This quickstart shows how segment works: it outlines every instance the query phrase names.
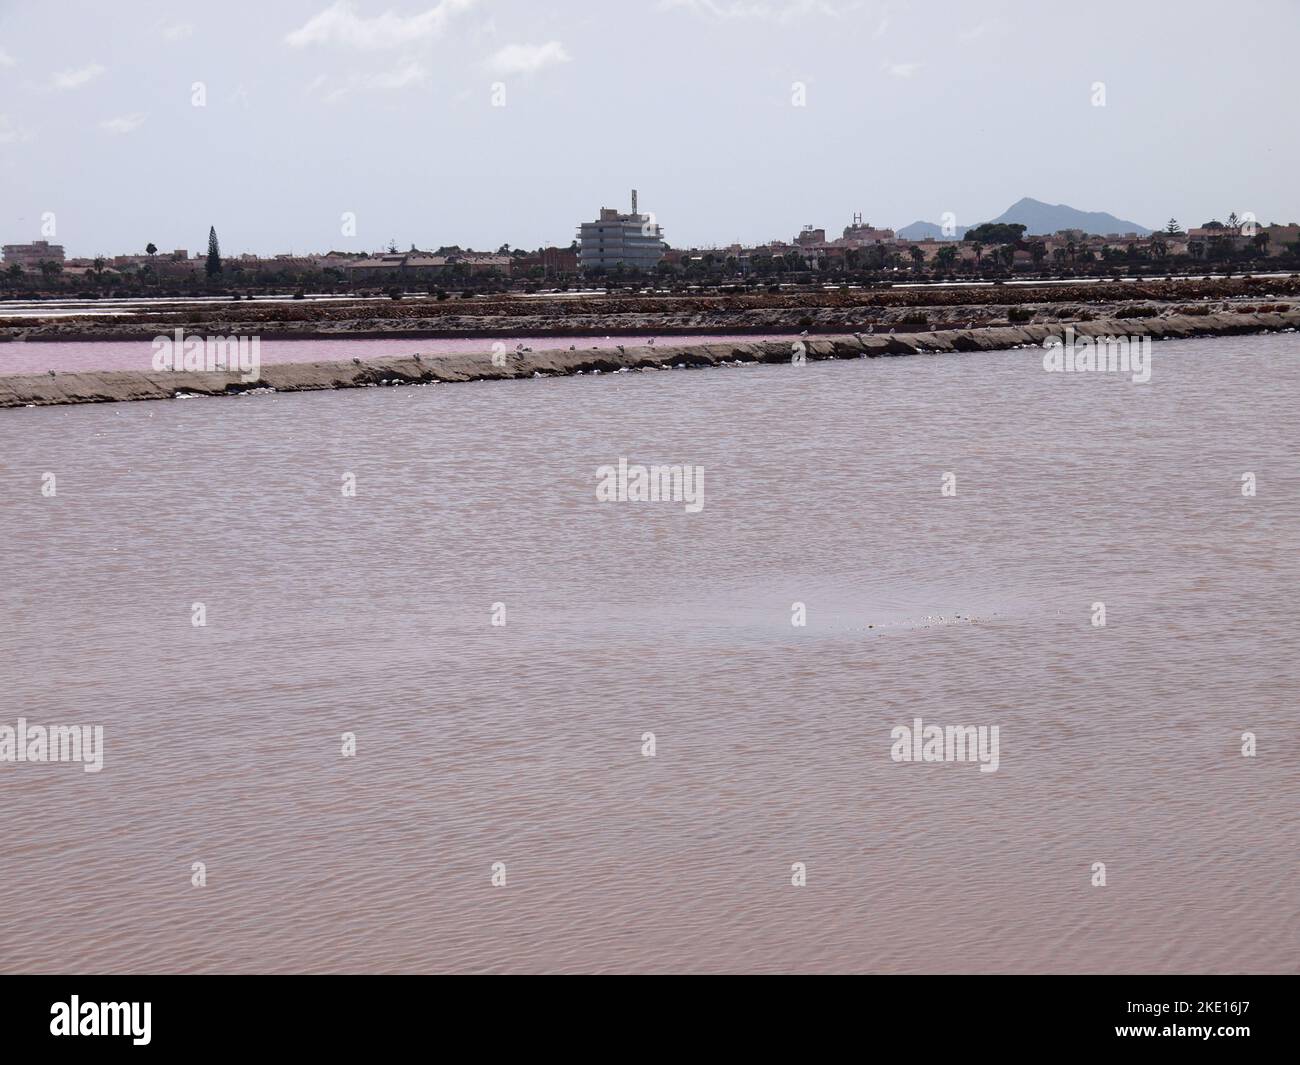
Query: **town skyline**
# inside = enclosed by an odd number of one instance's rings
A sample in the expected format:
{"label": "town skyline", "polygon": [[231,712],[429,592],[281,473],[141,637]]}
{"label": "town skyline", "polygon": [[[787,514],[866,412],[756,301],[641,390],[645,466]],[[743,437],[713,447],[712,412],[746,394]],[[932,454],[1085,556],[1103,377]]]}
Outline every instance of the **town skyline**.
{"label": "town skyline", "polygon": [[[489,241],[462,244],[436,239],[425,241],[407,240],[396,233],[369,246],[354,246],[358,241],[342,239],[317,247],[263,249],[257,248],[226,248],[226,256],[264,258],[322,255],[335,250],[359,257],[386,253],[451,248],[480,253],[529,251],[576,246],[578,229],[589,222],[577,221],[570,228],[573,234],[568,241],[534,246],[505,239],[496,243]],[[148,237],[138,247],[81,249],[57,239],[57,221],[54,233],[33,237],[10,233],[0,233],[6,246],[44,242],[62,247],[66,259],[92,259],[98,256],[141,255],[151,243],[160,253],[171,253],[173,247]],[[1226,222],[1231,214],[1251,218],[1261,226],[1295,226],[1300,209],[1276,218],[1264,218],[1234,207],[1197,221],[1176,212],[1163,221],[1144,226],[1153,233],[1165,232],[1170,221],[1178,221],[1184,231],[1215,221]],[[715,240],[692,243],[674,242],[667,233],[672,223],[650,210],[642,213],[664,229],[667,248],[682,250],[722,250],[734,247],[759,247],[798,241],[775,234],[754,242]],[[908,224],[877,224],[869,212],[852,211],[844,225],[846,229],[856,225],[894,233],[927,220],[919,217]],[[961,232],[996,220],[992,217],[969,222],[958,222],[956,234],[927,237],[897,235],[899,242],[924,243],[929,239],[962,241]],[[830,232],[840,228],[838,223],[819,218],[798,226],[799,232],[810,228]],[[207,241],[196,239],[173,246],[200,258]],[[1118,227],[1105,233],[1084,230],[1088,235],[1100,237],[1131,236],[1134,231]],[[1058,229],[1041,232],[1026,227],[1025,236],[1049,236]],[[622,211],[622,207],[603,206],[590,212],[593,218],[600,211]],[[1047,205],[1068,210],[1080,210],[1073,205],[1058,203]],[[222,228],[211,221],[195,229],[196,234],[203,228]],[[1026,196],[1017,201],[1043,202]],[[1111,214],[1098,209],[1092,213]]]}

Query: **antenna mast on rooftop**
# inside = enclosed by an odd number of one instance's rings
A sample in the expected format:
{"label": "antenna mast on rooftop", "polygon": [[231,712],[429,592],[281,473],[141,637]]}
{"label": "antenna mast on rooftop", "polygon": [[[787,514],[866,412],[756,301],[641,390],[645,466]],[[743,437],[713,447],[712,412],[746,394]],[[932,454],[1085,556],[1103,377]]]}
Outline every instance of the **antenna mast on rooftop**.
{"label": "antenna mast on rooftop", "polygon": [[861,213],[854,213],[853,218],[853,225],[862,225],[862,217],[863,217]]}
{"label": "antenna mast on rooftop", "polygon": [[637,189],[632,189],[632,213],[634,216],[637,212]]}

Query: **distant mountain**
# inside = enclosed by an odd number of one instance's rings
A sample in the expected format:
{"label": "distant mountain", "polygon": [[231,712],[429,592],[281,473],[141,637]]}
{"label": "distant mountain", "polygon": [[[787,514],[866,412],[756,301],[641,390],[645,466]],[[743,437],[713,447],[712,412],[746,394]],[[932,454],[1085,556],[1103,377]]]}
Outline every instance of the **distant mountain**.
{"label": "distant mountain", "polygon": [[1064,204],[1050,205],[1025,196],[999,216],[989,221],[996,223],[1018,223],[1026,225],[1026,234],[1049,234],[1066,229],[1078,229],[1090,234],[1104,235],[1135,233],[1141,236],[1148,235],[1153,231],[1137,223],[1118,218],[1108,213],[1081,211]]}
{"label": "distant mountain", "polygon": [[[989,220],[994,223],[1017,223],[1025,225],[1027,234],[1048,235],[1064,229],[1079,229],[1087,233],[1101,235],[1136,233],[1142,236],[1148,235],[1153,231],[1137,223],[1120,219],[1106,212],[1084,212],[1063,204],[1050,205],[1025,196],[996,218]],[[904,240],[944,239],[940,224],[924,221],[917,221],[898,230],[897,237]],[[947,239],[962,239],[970,227],[958,226],[954,236]]]}
{"label": "distant mountain", "polygon": [[955,227],[955,233],[951,235],[945,235],[940,224],[919,220],[896,231],[897,237],[904,240],[943,239],[961,239],[968,227],[960,226]]}

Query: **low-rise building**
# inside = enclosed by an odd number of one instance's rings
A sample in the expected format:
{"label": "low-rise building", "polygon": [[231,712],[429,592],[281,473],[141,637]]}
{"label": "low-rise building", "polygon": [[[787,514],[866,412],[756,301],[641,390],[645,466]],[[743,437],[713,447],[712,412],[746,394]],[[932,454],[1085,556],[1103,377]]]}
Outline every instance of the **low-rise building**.
{"label": "low-rise building", "polygon": [[911,260],[910,249],[915,246],[921,250],[924,262],[928,264],[937,262],[940,258],[944,248],[952,248],[952,263],[965,260],[973,262],[975,258],[973,246],[956,240],[948,240],[928,238],[899,245],[909,261]]}
{"label": "low-rise building", "polygon": [[416,280],[441,270],[448,260],[444,257],[413,251],[408,253],[394,252],[382,253],[353,259],[342,267],[349,279],[362,282],[389,280],[395,279]]}
{"label": "low-rise building", "polygon": [[571,275],[577,272],[578,262],[578,251],[571,248],[553,247],[540,249],[536,252],[514,257],[510,265],[511,275],[525,277],[532,276],[553,277]]}
{"label": "low-rise building", "polygon": [[873,227],[868,223],[857,221],[844,228],[841,238],[835,242],[856,246],[871,245],[881,243],[890,243],[896,241],[896,233],[893,229]]}
{"label": "low-rise building", "polygon": [[51,245],[48,241],[40,240],[25,244],[3,245],[3,261],[7,265],[16,263],[25,270],[37,270],[42,262],[51,262],[63,265],[65,258],[63,245]]}
{"label": "low-rise building", "polygon": [[465,252],[459,255],[448,256],[446,265],[450,267],[459,266],[466,267],[471,274],[478,274],[497,273],[503,275],[508,275],[513,261],[511,255],[500,253]]}
{"label": "low-rise building", "polygon": [[1193,258],[1217,258],[1230,251],[1236,253],[1253,246],[1254,234],[1246,235],[1242,227],[1230,226],[1215,221],[1204,226],[1190,228],[1187,235],[1189,252]]}
{"label": "low-rise building", "polygon": [[1300,249],[1300,224],[1290,223],[1286,225],[1271,225],[1260,227],[1259,232],[1265,236],[1264,245],[1266,253],[1270,257],[1295,255]]}
{"label": "low-rise building", "polygon": [[489,253],[459,252],[452,254],[432,254],[412,248],[409,252],[387,252],[355,258],[334,268],[342,270],[352,281],[367,282],[397,280],[408,282],[427,282],[445,278],[492,273],[509,274],[512,261],[510,255]]}

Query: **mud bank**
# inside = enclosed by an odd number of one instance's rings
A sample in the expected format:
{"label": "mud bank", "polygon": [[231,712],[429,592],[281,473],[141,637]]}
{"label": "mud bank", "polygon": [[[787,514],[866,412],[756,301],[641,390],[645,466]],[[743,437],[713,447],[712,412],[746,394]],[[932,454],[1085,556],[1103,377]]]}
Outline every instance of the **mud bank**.
{"label": "mud bank", "polygon": [[[787,341],[724,344],[631,346],[605,350],[560,350],[507,353],[503,365],[495,365],[491,353],[478,353],[267,365],[255,382],[244,382],[238,373],[112,371],[0,377],[0,407],[14,407],[228,395],[259,390],[285,392],[571,375],[581,372],[662,369],[718,365],[724,363],[789,363],[795,346]],[[1065,325],[1031,325],[915,332],[906,334],[859,334],[805,338],[800,342],[809,361],[931,353],[988,351],[1039,345],[1048,337],[1062,335]],[[1204,316],[1174,315],[1150,318],[1080,322],[1069,325],[1077,336],[1150,336],[1153,340],[1235,335],[1300,328],[1300,309],[1276,313],[1230,313]]]}
{"label": "mud bank", "polygon": [[1242,278],[1210,280],[1183,278],[1079,284],[954,287],[933,286],[691,295],[677,293],[526,297],[501,295],[448,299],[414,296],[397,301],[275,302],[248,300],[222,305],[145,306],[114,316],[43,317],[35,307],[30,317],[0,320],[0,341],[148,340],[180,328],[210,335],[256,335],[266,339],[409,338],[469,338],[490,340],[551,335],[586,336],[688,336],[704,334],[777,334],[804,330],[830,336],[869,328],[912,332],[1008,325],[1013,307],[1038,324],[1119,317],[1126,313],[1165,314],[1181,312],[1189,305],[1210,311],[1286,312],[1300,292],[1300,278]]}

